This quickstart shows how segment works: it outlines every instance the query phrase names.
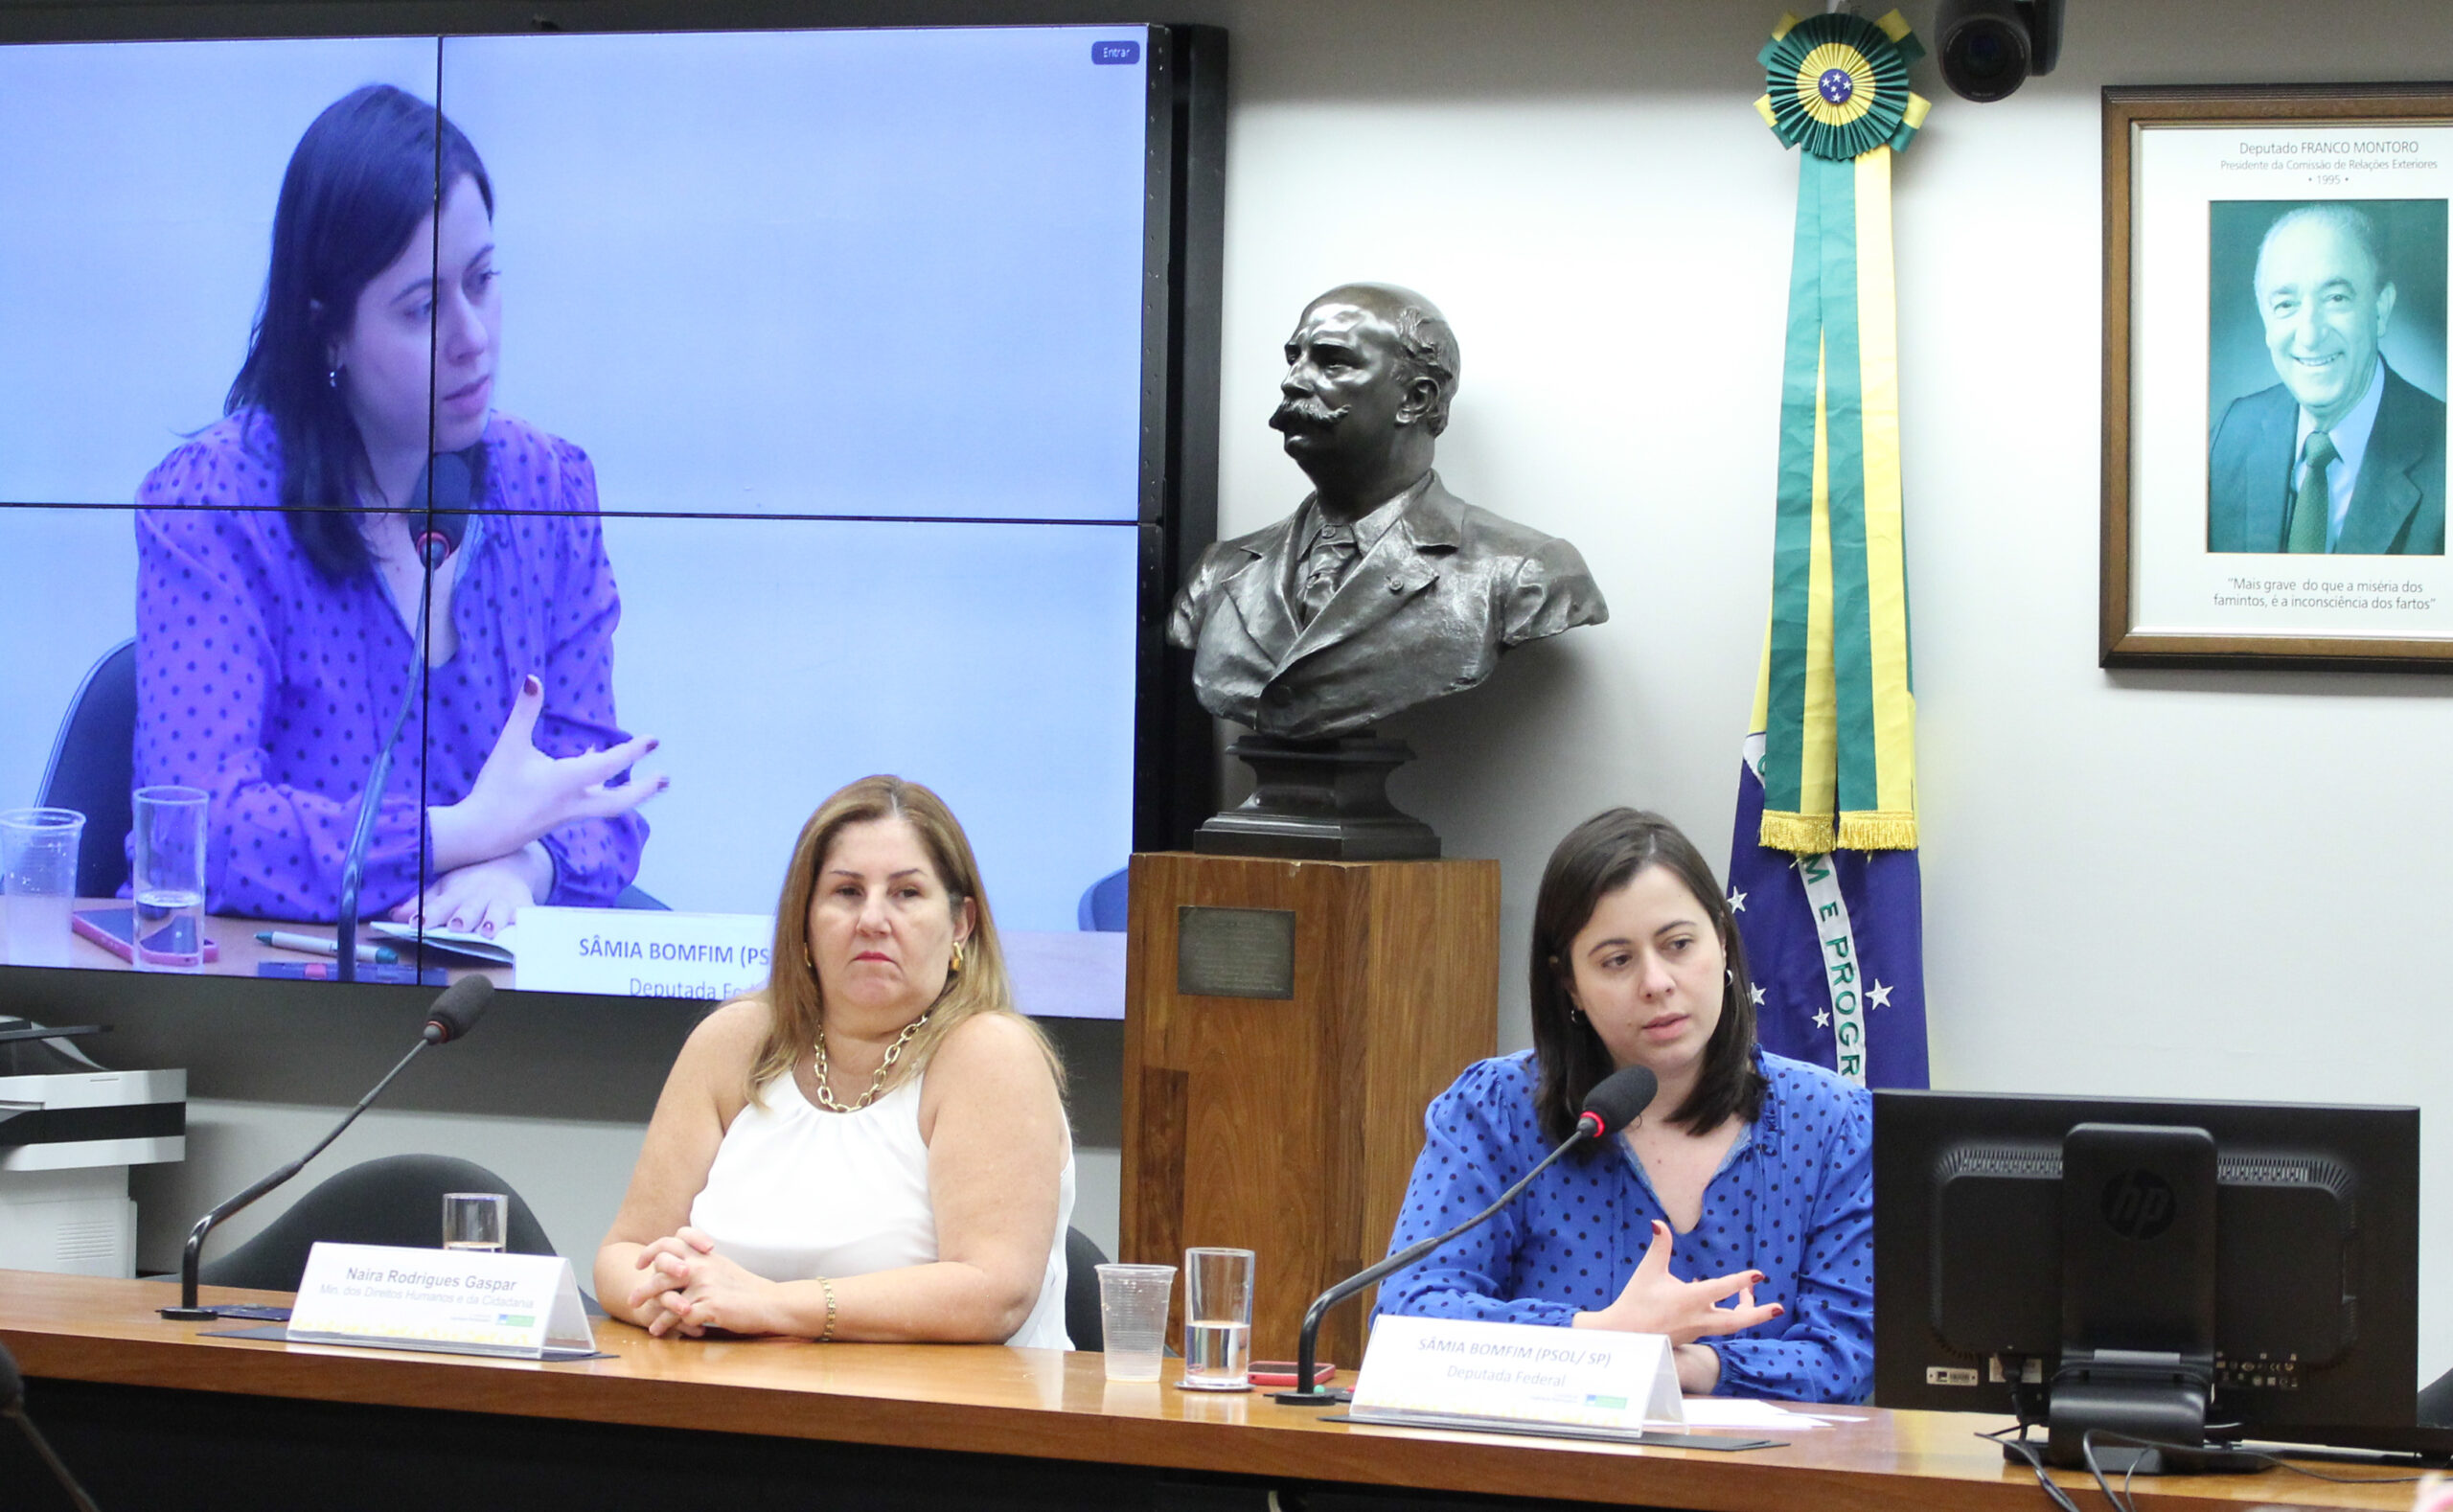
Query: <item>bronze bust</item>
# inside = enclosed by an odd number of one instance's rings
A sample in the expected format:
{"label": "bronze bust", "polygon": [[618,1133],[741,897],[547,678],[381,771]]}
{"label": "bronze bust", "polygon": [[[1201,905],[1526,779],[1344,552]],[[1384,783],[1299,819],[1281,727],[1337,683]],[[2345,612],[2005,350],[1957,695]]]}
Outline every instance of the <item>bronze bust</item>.
{"label": "bronze bust", "polygon": [[1174,605],[1169,639],[1193,653],[1196,697],[1210,713],[1283,741],[1320,742],[1360,734],[1386,716],[1481,683],[1506,650],[1608,617],[1603,597],[1574,546],[1456,499],[1432,469],[1435,439],[1445,427],[1460,367],[1456,339],[1437,309],[1420,295],[1394,286],[1357,283],[1333,289],[1309,304],[1285,350],[1290,365],[1272,424],[1315,489],[1289,518],[1209,548]]}

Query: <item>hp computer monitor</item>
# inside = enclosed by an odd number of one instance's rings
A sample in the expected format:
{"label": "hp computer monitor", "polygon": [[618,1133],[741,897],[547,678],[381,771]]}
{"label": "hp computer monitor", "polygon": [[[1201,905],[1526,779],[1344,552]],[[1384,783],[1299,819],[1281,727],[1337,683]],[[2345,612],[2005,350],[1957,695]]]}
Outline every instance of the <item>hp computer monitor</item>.
{"label": "hp computer monitor", "polygon": [[[2441,1448],[2416,1428],[2419,1118],[2418,1109],[1880,1091],[1875,1094],[1876,1404],[1891,1408],[1997,1412],[2052,1426],[2052,1457],[2072,1464],[2083,1431],[2196,1445],[2254,1438],[2382,1448]],[[2166,1455],[2162,1468],[2187,1468],[2189,1455]]]}

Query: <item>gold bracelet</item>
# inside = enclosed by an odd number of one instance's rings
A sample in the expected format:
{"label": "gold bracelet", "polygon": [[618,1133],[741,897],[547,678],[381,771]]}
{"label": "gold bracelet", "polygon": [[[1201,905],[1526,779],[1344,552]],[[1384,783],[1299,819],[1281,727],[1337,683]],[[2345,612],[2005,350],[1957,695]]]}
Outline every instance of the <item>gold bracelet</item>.
{"label": "gold bracelet", "polygon": [[836,1294],[830,1279],[820,1275],[817,1279],[822,1289],[826,1306],[826,1315],[823,1329],[816,1337],[815,1342],[823,1343],[831,1340],[836,1329],[837,1318],[837,1303]]}

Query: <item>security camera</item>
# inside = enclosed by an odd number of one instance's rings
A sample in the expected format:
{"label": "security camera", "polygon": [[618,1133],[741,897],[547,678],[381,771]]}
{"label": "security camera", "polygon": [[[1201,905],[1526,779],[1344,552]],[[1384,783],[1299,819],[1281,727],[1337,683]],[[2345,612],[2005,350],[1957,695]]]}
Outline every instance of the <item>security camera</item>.
{"label": "security camera", "polygon": [[1939,63],[1946,84],[1956,93],[1970,102],[1988,103],[2006,98],[2030,77],[2049,74],[2055,65],[2060,46],[2064,0],[1940,0],[1936,24]]}

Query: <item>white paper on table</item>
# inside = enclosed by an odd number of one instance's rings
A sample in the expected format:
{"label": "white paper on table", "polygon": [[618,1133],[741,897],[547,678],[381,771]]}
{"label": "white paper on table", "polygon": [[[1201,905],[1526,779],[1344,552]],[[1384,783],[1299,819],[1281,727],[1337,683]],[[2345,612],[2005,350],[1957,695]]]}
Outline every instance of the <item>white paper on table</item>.
{"label": "white paper on table", "polygon": [[1740,1429],[1763,1432],[1788,1432],[1827,1427],[1830,1423],[1819,1415],[1797,1410],[1770,1402],[1747,1399],[1712,1397],[1688,1397],[1684,1400],[1685,1426],[1690,1429]]}

